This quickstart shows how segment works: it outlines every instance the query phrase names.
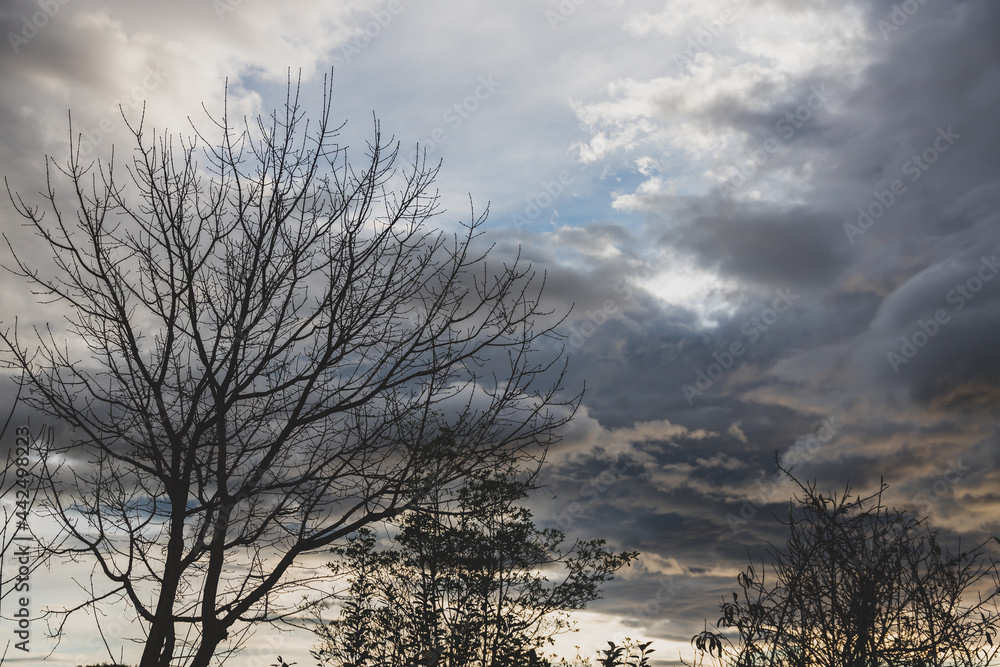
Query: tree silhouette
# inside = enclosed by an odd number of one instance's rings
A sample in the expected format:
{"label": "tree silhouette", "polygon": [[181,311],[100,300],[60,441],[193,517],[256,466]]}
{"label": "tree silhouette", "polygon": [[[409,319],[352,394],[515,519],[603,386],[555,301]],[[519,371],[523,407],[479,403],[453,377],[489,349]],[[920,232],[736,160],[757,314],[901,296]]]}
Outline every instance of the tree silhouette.
{"label": "tree silhouette", "polygon": [[795,481],[801,491],[798,508],[790,506],[787,522],[789,536],[784,548],[769,547],[771,578],[765,565],[751,565],[737,577],[740,589],[722,602],[718,628],[736,630],[736,641],[707,628],[692,640],[699,652],[699,663],[707,656],[732,665],[788,667],[979,666],[990,664],[998,652],[993,642],[1000,613],[997,606],[1000,583],[997,561],[988,555],[986,542],[970,550],[949,551],[925,522],[883,504],[884,482],[876,493],[868,496],[854,495],[849,486],[840,494],[818,494],[815,484]]}
{"label": "tree silhouette", "polygon": [[365,529],[336,551],[338,558],[330,567],[349,576],[349,587],[338,619],[320,628],[321,645],[315,656],[325,663],[343,667],[400,667],[413,664],[432,664],[444,667],[525,667],[549,665],[540,652],[556,634],[573,629],[567,611],[584,608],[588,602],[600,597],[600,585],[639,554],[632,552],[613,553],[603,548],[603,540],[579,541],[568,548],[562,547],[565,537],[559,530],[536,528],[530,511],[516,503],[525,496],[524,485],[492,476],[472,482],[459,491],[454,501],[410,512],[401,519],[392,549],[378,550],[375,533]]}
{"label": "tree silhouette", "polygon": [[204,666],[238,648],[254,625],[297,617],[325,592],[301,560],[365,526],[425,505],[435,492],[482,470],[517,470],[536,465],[579,400],[562,397],[560,352],[541,357],[538,349],[557,324],[539,305],[542,281],[520,261],[494,262],[476,248],[486,214],[474,214],[455,236],[427,229],[428,220],[440,210],[433,184],[439,170],[422,162],[396,167],[397,147],[382,139],[377,121],[360,169],[350,164],[330,122],[332,79],[325,80],[319,116],[308,122],[299,99],[301,85],[290,80],[284,108],[249,122],[226,114],[189,138],[149,137],[142,120],[128,126],[136,143],[123,175],[118,161],[84,164],[77,137],[65,167],[47,158],[46,214],[11,192],[11,200],[46,247],[54,265],[42,266],[14,252],[14,268],[50,308],[54,324],[18,324],[0,333],[24,378],[26,403],[68,429],[41,456],[40,479],[47,513],[70,538],[48,545],[47,556],[93,563],[95,584],[80,604],[57,612],[56,635],[72,613],[104,604],[130,608],[145,637],[140,667]]}

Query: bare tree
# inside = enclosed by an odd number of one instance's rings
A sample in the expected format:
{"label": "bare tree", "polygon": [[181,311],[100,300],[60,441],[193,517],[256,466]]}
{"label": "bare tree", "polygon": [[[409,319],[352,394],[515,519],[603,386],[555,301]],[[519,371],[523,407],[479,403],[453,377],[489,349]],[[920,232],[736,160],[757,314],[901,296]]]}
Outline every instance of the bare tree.
{"label": "bare tree", "polygon": [[994,661],[998,648],[994,641],[1000,619],[1000,569],[983,544],[955,553],[940,545],[937,536],[923,521],[885,506],[882,498],[886,485],[870,496],[853,494],[849,486],[840,494],[823,495],[814,486],[793,479],[801,491],[800,508],[790,507],[786,523],[790,535],[784,548],[770,547],[771,579],[762,563],[759,569],[751,565],[737,577],[740,590],[732,593],[732,600],[723,599],[718,627],[737,631],[735,641],[708,629],[693,638],[702,664],[706,654],[721,662],[742,667],[945,667],[985,667]]}
{"label": "bare tree", "polygon": [[[214,118],[215,143],[195,127],[191,138],[148,137],[142,120],[128,125],[136,144],[123,181],[116,161],[84,165],[77,140],[64,167],[47,160],[46,207],[53,221],[14,193],[10,198],[51,252],[55,270],[43,271],[14,252],[14,269],[66,317],[66,343],[53,327],[14,328],[0,333],[25,378],[27,404],[72,429],[72,435],[45,452],[42,473],[49,513],[73,538],[64,546],[52,545],[51,556],[90,560],[102,582],[60,617],[101,603],[130,605],[146,637],[140,666],[204,665],[238,647],[254,624],[292,618],[316,600],[315,570],[299,568],[302,558],[363,527],[422,505],[429,491],[459,482],[477,471],[534,467],[578,404],[578,396],[563,398],[561,352],[538,356],[557,323],[538,305],[543,281],[519,261],[492,265],[476,247],[486,213],[474,215],[457,236],[429,230],[426,222],[438,211],[438,194],[431,188],[439,169],[421,160],[397,170],[397,146],[382,140],[377,122],[361,170],[350,166],[330,119],[332,84],[325,80],[320,117],[307,123],[299,98],[300,85],[290,80],[284,108],[254,121]],[[66,215],[54,181],[69,181],[73,214]]]}

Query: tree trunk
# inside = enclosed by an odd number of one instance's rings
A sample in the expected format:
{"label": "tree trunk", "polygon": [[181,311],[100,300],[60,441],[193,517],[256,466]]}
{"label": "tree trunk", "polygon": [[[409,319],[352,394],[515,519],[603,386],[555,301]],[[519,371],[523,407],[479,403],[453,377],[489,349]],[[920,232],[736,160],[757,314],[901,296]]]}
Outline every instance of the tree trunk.
{"label": "tree trunk", "polygon": [[214,629],[210,631],[207,628],[203,630],[201,641],[189,667],[208,667],[218,645],[223,640],[228,636],[227,632],[220,628]]}
{"label": "tree trunk", "polygon": [[140,667],[170,667],[170,662],[173,656],[175,635],[173,624],[173,607],[179,585],[181,575],[180,564],[183,548],[183,516],[181,515],[179,523],[175,517],[168,546],[167,557],[155,614],[140,662]]}

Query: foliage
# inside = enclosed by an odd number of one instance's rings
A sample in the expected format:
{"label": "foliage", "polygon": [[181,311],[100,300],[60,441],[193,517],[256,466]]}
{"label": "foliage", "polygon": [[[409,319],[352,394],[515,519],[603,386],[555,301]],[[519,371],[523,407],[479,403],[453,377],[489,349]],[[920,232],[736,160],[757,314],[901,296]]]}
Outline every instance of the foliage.
{"label": "foliage", "polygon": [[[569,550],[562,547],[565,537],[559,530],[536,528],[529,510],[514,503],[525,496],[524,485],[488,476],[469,483],[447,502],[441,496],[432,508],[410,512],[399,522],[393,549],[379,550],[374,532],[363,529],[342,548],[335,549],[338,559],[329,565],[338,573],[347,574],[350,582],[339,618],[320,629],[321,645],[314,655],[324,663],[346,667],[400,666],[412,663],[457,666],[548,666],[540,651],[556,634],[572,629],[567,611],[582,608],[600,595],[600,585],[638,555],[633,552],[613,553],[603,548],[603,540],[577,541]],[[558,572],[560,580],[553,582],[548,579]]]}
{"label": "foliage", "polygon": [[602,656],[598,663],[602,667],[650,667],[649,656],[655,650],[648,647],[653,643],[649,641],[642,643],[635,642],[627,637],[621,647],[608,640],[609,648],[601,651]]}
{"label": "foliage", "polygon": [[801,491],[800,509],[790,505],[787,522],[789,536],[784,548],[769,547],[772,576],[769,580],[765,566],[750,565],[736,578],[740,589],[722,602],[718,628],[736,630],[736,641],[707,628],[692,639],[701,663],[707,658],[740,667],[827,667],[936,666],[977,667],[990,664],[998,653],[994,641],[1000,613],[997,606],[1000,583],[997,562],[987,552],[988,543],[954,553],[940,544],[936,533],[922,521],[883,504],[884,482],[878,492],[868,496],[854,495],[849,486],[840,494],[819,494],[814,483],[806,485],[794,480]]}
{"label": "foliage", "polygon": [[[600,650],[597,664],[601,667],[647,667],[651,665],[649,656],[655,651],[650,648],[652,641],[640,642],[629,637],[625,637],[621,646],[612,641],[608,641],[609,648]],[[588,657],[581,655],[580,647],[576,646],[576,654],[572,660],[562,658],[552,663],[552,667],[593,667],[595,663]]]}

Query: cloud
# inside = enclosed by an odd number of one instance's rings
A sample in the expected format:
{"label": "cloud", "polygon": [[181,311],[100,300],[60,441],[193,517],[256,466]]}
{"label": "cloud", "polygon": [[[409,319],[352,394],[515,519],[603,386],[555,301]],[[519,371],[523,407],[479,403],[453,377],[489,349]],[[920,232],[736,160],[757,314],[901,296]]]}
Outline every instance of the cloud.
{"label": "cloud", "polygon": [[[186,2],[164,6],[120,2],[64,5],[25,43],[0,53],[0,73],[13,93],[0,102],[0,162],[14,189],[32,193],[42,184],[43,154],[65,155],[67,108],[95,157],[127,144],[117,102],[135,119],[146,101],[148,127],[186,133],[188,116],[202,122],[201,102],[217,113],[227,76],[233,111],[251,113],[282,103],[286,72],[301,69],[308,88],[335,64],[335,112],[349,119],[343,144],[363,148],[372,110],[408,156],[416,141],[444,163],[439,182],[448,212],[433,221],[448,229],[467,217],[470,193],[478,211],[491,202],[488,244],[496,261],[527,260],[546,278],[546,303],[558,317],[573,307],[561,328],[571,361],[567,385],[588,388],[579,416],[551,455],[536,515],[555,524],[569,513],[568,529],[647,554],[596,609],[657,637],[687,643],[750,553],[784,536],[771,514],[782,510],[794,487],[774,477],[774,455],[797,459],[796,473],[830,487],[872,490],[885,475],[891,501],[931,516],[945,536],[995,534],[1000,443],[994,413],[1000,385],[998,288],[990,263],[1000,251],[1000,132],[995,121],[1000,99],[999,5],[982,0],[928,2],[901,16],[894,0],[797,2],[793,0],[582,2],[553,25],[546,14],[559,3],[462,4],[402,2],[396,14],[377,1],[275,6],[253,1]],[[0,12],[1,34],[19,33],[40,5],[18,0]],[[7,309],[35,319],[47,316],[13,283],[4,283]],[[28,257],[44,261],[4,204],[5,228]],[[677,580],[667,604],[649,596],[661,575]],[[483,76],[500,84],[487,96],[474,96]],[[821,442],[824,420],[835,420],[836,434]],[[747,521],[734,531],[730,516]]]}

